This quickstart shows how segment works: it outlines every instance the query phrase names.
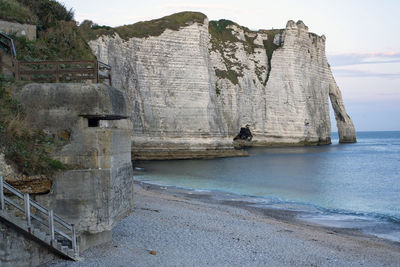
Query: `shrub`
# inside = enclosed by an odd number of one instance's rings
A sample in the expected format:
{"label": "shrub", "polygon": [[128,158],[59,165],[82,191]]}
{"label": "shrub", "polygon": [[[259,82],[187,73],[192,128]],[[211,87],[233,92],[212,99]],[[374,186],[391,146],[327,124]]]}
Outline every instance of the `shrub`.
{"label": "shrub", "polygon": [[14,85],[13,80],[8,80],[0,76],[0,146],[7,160],[13,163],[18,170],[25,175],[32,175],[41,174],[50,175],[59,170],[67,168],[67,166],[58,161],[51,158],[51,151],[59,145],[63,145],[63,143],[57,141],[51,136],[46,135],[41,131],[31,128],[25,119],[25,115],[21,106],[17,101],[12,98],[11,94],[11,90]]}
{"label": "shrub", "polygon": [[37,16],[28,8],[15,0],[0,0],[0,19],[8,21],[16,22],[21,23],[35,24],[39,21],[38,20]]}
{"label": "shrub", "polygon": [[54,60],[90,60],[95,59],[92,51],[87,43],[82,36],[77,25],[73,22],[60,21],[57,25],[39,33],[39,38],[35,41],[30,41],[24,37],[18,37],[12,34],[17,52],[17,59],[25,61]]}
{"label": "shrub", "polygon": [[73,21],[74,17],[74,12],[72,9],[68,9],[62,4],[54,0],[16,0],[30,10],[35,14],[38,19],[38,31],[45,30],[56,25],[60,21]]}

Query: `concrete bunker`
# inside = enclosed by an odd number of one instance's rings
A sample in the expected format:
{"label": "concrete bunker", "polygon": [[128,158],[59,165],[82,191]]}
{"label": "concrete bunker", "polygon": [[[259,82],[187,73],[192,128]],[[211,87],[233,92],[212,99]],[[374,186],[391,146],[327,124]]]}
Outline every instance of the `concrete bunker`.
{"label": "concrete bunker", "polygon": [[28,84],[15,93],[15,97],[20,101],[26,112],[28,120],[32,126],[45,131],[55,136],[67,133],[69,142],[57,151],[53,151],[53,158],[73,167],[50,178],[53,184],[49,194],[35,196],[36,200],[45,205],[66,220],[77,225],[78,239],[81,251],[98,244],[111,240],[111,230],[116,223],[131,213],[133,209],[133,173],[131,159],[131,137],[132,127],[129,118],[129,107],[126,95],[117,89],[103,84],[69,84]]}

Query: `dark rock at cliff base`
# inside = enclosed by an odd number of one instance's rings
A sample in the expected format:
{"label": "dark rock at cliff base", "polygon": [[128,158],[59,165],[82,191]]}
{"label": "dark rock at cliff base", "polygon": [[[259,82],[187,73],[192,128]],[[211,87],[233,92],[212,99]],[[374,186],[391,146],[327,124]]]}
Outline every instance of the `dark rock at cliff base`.
{"label": "dark rock at cliff base", "polygon": [[232,140],[244,140],[251,141],[253,137],[253,136],[248,126],[244,127],[241,127],[239,134]]}

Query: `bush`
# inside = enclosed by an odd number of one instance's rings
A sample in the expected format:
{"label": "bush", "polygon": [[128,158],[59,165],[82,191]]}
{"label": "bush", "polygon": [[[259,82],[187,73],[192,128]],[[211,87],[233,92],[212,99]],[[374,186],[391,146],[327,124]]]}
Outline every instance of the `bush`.
{"label": "bush", "polygon": [[38,19],[38,31],[45,30],[56,25],[60,21],[73,21],[74,17],[74,13],[73,9],[68,9],[62,4],[54,0],[16,0],[30,10],[35,14]]}
{"label": "bush", "polygon": [[16,22],[21,23],[35,24],[39,21],[38,20],[37,16],[28,8],[24,6],[15,0],[0,0],[0,19],[8,21]]}
{"label": "bush", "polygon": [[14,35],[10,36],[14,39],[18,59],[24,61],[55,60],[93,60],[95,58],[89,46],[82,36],[80,31],[74,22],[60,21],[57,25],[39,33],[39,38],[35,41],[30,41],[24,37],[18,37]]}
{"label": "bush", "polygon": [[7,160],[13,163],[20,172],[26,175],[34,175],[39,174],[50,175],[59,170],[65,169],[67,167],[60,162],[51,158],[51,151],[59,145],[63,145],[63,141],[57,141],[52,137],[30,127],[25,118],[25,115],[21,106],[17,101],[12,98],[11,94],[11,90],[14,85],[13,80],[8,80],[0,76],[0,146]]}

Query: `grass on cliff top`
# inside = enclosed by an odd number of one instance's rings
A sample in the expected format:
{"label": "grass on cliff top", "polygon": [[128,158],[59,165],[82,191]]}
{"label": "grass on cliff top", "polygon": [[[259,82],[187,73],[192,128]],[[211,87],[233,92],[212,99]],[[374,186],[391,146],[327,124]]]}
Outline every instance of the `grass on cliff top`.
{"label": "grass on cliff top", "polygon": [[37,17],[31,10],[15,0],[0,0],[0,20],[4,20],[12,22],[24,23],[31,24],[35,24],[39,21]]}
{"label": "grass on cliff top", "polygon": [[[244,30],[246,32],[251,32],[248,28],[241,26],[234,22],[229,20],[222,19],[217,21],[209,21],[209,31],[211,38],[210,43],[211,41],[212,48],[210,48],[214,51],[218,51],[222,57],[225,66],[227,70],[216,70],[215,72],[217,77],[221,79],[225,78],[229,80],[236,85],[238,84],[238,77],[244,76],[243,75],[240,70],[243,68],[237,61],[237,60],[234,56],[232,49],[233,48],[232,43],[241,42],[248,53],[254,53],[254,49],[256,46],[254,43],[254,38],[251,38],[246,35],[245,36],[246,41],[239,40],[234,34],[233,31],[229,26],[233,25]],[[232,53],[228,56],[227,52],[230,49]],[[240,71],[238,72],[233,69],[234,67]]]}
{"label": "grass on cliff top", "polygon": [[11,93],[12,89],[15,84],[13,81],[0,76],[0,151],[5,154],[7,161],[12,163],[22,174],[29,175],[38,175],[36,174],[50,175],[59,170],[65,169],[67,167],[59,161],[51,158],[51,151],[56,147],[56,140],[51,136],[46,135],[41,131],[36,130],[29,126],[25,118],[24,112],[20,104],[12,98]]}
{"label": "grass on cliff top", "polygon": [[202,24],[206,18],[204,14],[197,12],[181,12],[160,18],[148,21],[137,22],[137,23],[130,25],[126,25],[114,28],[106,26],[100,26],[90,21],[84,21],[81,26],[83,33],[87,40],[91,40],[96,38],[102,35],[110,35],[116,33],[122,38],[126,40],[133,37],[142,38],[152,36],[159,36],[167,29],[175,30],[176,31],[183,27],[197,22]]}
{"label": "grass on cliff top", "polygon": [[232,21],[223,19],[222,19],[218,21],[210,21],[209,24],[209,32],[211,36],[211,42],[213,46],[213,49],[217,49],[217,46],[222,42],[235,42],[239,41],[234,35],[232,31],[234,31],[232,29],[228,28],[228,26],[233,25],[238,25]]}

